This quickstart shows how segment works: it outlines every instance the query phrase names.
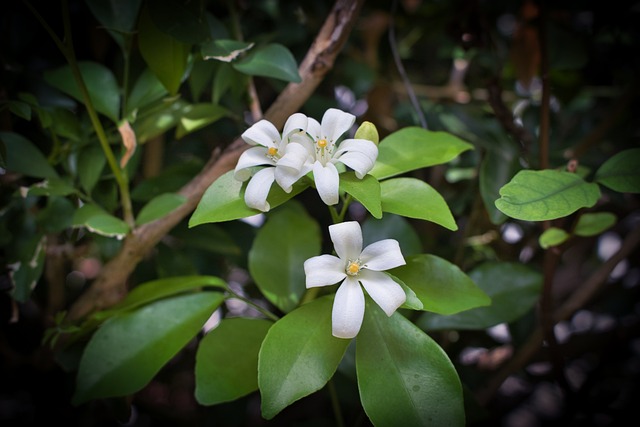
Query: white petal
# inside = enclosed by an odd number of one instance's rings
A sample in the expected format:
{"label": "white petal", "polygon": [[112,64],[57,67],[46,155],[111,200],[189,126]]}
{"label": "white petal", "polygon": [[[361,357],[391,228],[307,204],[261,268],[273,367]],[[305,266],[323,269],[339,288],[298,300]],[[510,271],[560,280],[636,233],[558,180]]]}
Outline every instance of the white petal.
{"label": "white petal", "polygon": [[306,131],[308,122],[308,117],[301,113],[295,113],[287,119],[283,129],[283,140],[286,140],[289,135],[293,132],[300,131]]}
{"label": "white petal", "polygon": [[362,270],[357,277],[362,284],[369,295],[383,310],[389,317],[406,301],[406,294],[401,286],[384,273],[376,271]]}
{"label": "white petal", "polygon": [[354,170],[357,178],[362,179],[373,167],[376,161],[371,161],[371,159],[365,155],[361,153],[355,152],[346,152],[336,159],[334,155],[334,160],[342,163]]}
{"label": "white petal", "polygon": [[321,255],[307,259],[304,263],[304,269],[306,277],[306,288],[329,286],[339,282],[346,277],[344,262],[338,258],[332,255]]}
{"label": "white petal", "polygon": [[348,276],[338,289],[336,293],[332,311],[332,335],[338,338],[350,339],[355,337],[359,331],[364,317],[365,303],[363,291],[358,283]]}
{"label": "white petal", "polygon": [[334,108],[329,108],[323,116],[321,125],[322,131],[322,137],[334,142],[342,136],[346,132],[349,130],[355,121],[355,116],[351,114]]}
{"label": "white petal", "polygon": [[265,212],[269,211],[270,207],[269,203],[266,200],[270,189],[274,179],[275,167],[267,167],[257,172],[250,180],[245,191],[245,201],[247,206]]}
{"label": "white petal", "polygon": [[[329,226],[329,233],[337,254],[343,261],[345,263],[350,260],[355,260],[361,257],[362,245],[363,239],[360,224],[356,221],[348,221]],[[346,267],[344,264],[343,269]]]}
{"label": "white petal", "polygon": [[298,171],[308,162],[310,155],[305,147],[298,143],[291,143],[288,144],[282,157],[277,161],[277,165],[280,166],[294,169]]}
{"label": "white petal", "polygon": [[324,138],[325,137],[321,135],[322,129],[320,123],[316,120],[312,118],[308,118],[307,131],[307,132],[310,136],[316,140]]}
{"label": "white petal", "polygon": [[313,166],[313,174],[317,190],[323,202],[328,205],[334,205],[338,203],[339,199],[339,178],[337,168],[331,163],[327,163],[325,167],[318,161],[316,161]]}
{"label": "white petal", "polygon": [[405,260],[402,255],[398,241],[391,239],[386,239],[368,245],[362,252],[360,259],[363,264],[368,270],[381,271],[391,269],[406,264]]}
{"label": "white petal", "polygon": [[267,148],[260,146],[250,148],[241,154],[234,171],[234,177],[240,181],[246,181],[251,176],[251,172],[247,169],[255,166],[268,165],[275,165],[275,162],[267,156]]}
{"label": "white petal", "polygon": [[281,167],[275,167],[275,179],[278,184],[285,192],[290,193],[292,190],[292,185],[309,172],[310,166],[303,166],[301,170],[297,171],[291,168]]}
{"label": "white petal", "polygon": [[377,159],[378,153],[378,148],[376,144],[371,141],[362,139],[346,139],[340,143],[338,150],[334,153],[334,157],[337,157],[341,154],[345,152],[357,152],[367,156],[373,163]]}
{"label": "white petal", "polygon": [[281,138],[279,133],[275,126],[270,122],[266,120],[260,120],[245,131],[241,136],[247,143],[254,145],[261,145],[267,147],[274,147],[278,148]]}

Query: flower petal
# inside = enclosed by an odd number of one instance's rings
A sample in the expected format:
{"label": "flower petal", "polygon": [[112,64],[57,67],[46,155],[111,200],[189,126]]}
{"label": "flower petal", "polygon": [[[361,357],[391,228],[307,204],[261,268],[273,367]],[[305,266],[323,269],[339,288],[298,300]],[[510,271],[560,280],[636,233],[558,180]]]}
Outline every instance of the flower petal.
{"label": "flower petal", "polygon": [[312,118],[308,118],[307,131],[307,132],[314,140],[314,142],[320,139],[324,138],[325,137],[321,135],[322,129],[320,123],[316,120]]}
{"label": "flower petal", "polygon": [[348,221],[329,226],[329,233],[337,254],[343,262],[343,271],[346,266],[344,263],[350,260],[355,260],[361,257],[362,246],[363,242],[362,233],[360,225],[357,221]]}
{"label": "flower petal", "polygon": [[376,161],[372,161],[368,156],[358,152],[346,152],[338,158],[335,158],[335,155],[333,161],[337,161],[342,163],[354,170],[356,175],[358,179],[362,179],[373,167]]}
{"label": "flower petal", "polygon": [[349,113],[333,108],[329,108],[322,117],[321,129],[322,137],[327,138],[329,141],[334,142],[338,140],[341,136],[349,130],[355,121],[355,116]]}
{"label": "flower petal", "polygon": [[267,157],[267,148],[260,146],[250,148],[241,154],[234,171],[234,177],[240,181],[246,181],[251,175],[251,171],[247,168],[264,165],[275,165],[275,162],[271,158]]}
{"label": "flower petal", "polygon": [[330,205],[334,205],[338,203],[339,199],[339,174],[334,164],[328,162],[325,167],[317,160],[313,165],[313,172],[315,184],[320,197],[325,204]]}
{"label": "flower petal", "polygon": [[281,158],[277,162],[277,167],[284,167],[293,169],[297,171],[301,170],[304,165],[308,162],[310,155],[308,151],[305,147],[298,143],[291,143],[287,145],[287,146]]}
{"label": "flower petal", "polygon": [[309,167],[304,167],[299,172],[294,169],[282,167],[275,167],[275,179],[278,184],[285,192],[290,193],[292,190],[292,185],[309,172]]}
{"label": "flower petal", "polygon": [[398,241],[391,239],[385,239],[368,245],[362,252],[359,258],[367,270],[380,271],[391,269],[406,264],[406,262],[402,255]]}
{"label": "flower petal", "polygon": [[295,113],[288,118],[284,126],[283,131],[283,135],[282,139],[286,140],[292,132],[296,132],[301,130],[306,132],[308,121],[307,116],[301,113]]}
{"label": "flower petal", "polygon": [[369,295],[383,310],[389,317],[406,301],[406,295],[402,287],[392,279],[387,274],[377,271],[361,270],[357,277]]}
{"label": "flower petal", "polygon": [[344,266],[344,262],[338,258],[332,255],[321,255],[307,259],[304,263],[304,269],[306,277],[306,288],[329,286],[337,283],[346,277]]}
{"label": "flower petal", "polygon": [[334,157],[337,157],[341,154],[347,152],[357,152],[367,156],[372,162],[376,161],[378,154],[378,146],[371,141],[363,139],[346,139],[341,142],[338,148],[334,154]]}
{"label": "flower petal", "polygon": [[264,212],[269,211],[270,207],[269,203],[266,200],[270,189],[274,179],[275,168],[270,167],[259,170],[250,180],[245,191],[245,201],[248,207],[260,210]]}
{"label": "flower petal", "polygon": [[275,126],[270,122],[264,119],[259,121],[246,130],[241,136],[246,142],[252,145],[261,145],[267,147],[273,147],[278,148],[280,144],[281,138],[279,133]]}
{"label": "flower petal", "polygon": [[338,338],[350,339],[355,337],[359,331],[364,317],[365,303],[363,291],[357,281],[347,277],[337,290],[334,301],[332,312],[332,335]]}

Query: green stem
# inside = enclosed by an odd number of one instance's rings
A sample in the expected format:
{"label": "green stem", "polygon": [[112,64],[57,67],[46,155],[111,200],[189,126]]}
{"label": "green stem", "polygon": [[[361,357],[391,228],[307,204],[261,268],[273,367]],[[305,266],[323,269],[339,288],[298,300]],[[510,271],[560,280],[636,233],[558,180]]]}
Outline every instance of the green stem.
{"label": "green stem", "polygon": [[334,206],[330,206],[328,207],[330,212],[333,224],[336,224],[340,222],[340,217],[337,211]]}
{"label": "green stem", "polygon": [[70,68],[82,95],[83,100],[93,126],[110,168],[119,187],[124,219],[132,228],[134,224],[133,211],[129,191],[128,180],[125,172],[120,168],[113,152],[109,144],[106,134],[91,100],[86,86],[78,65],[73,47],[68,5],[67,1],[62,2],[64,30],[64,42],[56,35],[46,22],[27,0],[24,1],[26,5],[49,34],[69,64]]}
{"label": "green stem", "polygon": [[330,379],[327,384],[327,387],[329,392],[337,427],[344,427],[345,425],[339,401],[334,383],[332,379]]}
{"label": "green stem", "polygon": [[240,295],[234,292],[230,289],[228,289],[228,293],[234,298],[242,301],[255,309],[261,313],[274,322],[277,322],[279,319],[279,317],[271,312],[255,303],[251,300]]}

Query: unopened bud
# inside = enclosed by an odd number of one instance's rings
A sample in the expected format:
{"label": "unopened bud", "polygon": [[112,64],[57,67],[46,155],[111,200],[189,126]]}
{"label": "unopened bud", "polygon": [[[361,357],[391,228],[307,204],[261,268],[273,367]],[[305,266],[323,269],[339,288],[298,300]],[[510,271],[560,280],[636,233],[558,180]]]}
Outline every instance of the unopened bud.
{"label": "unopened bud", "polygon": [[379,142],[379,137],[377,129],[375,125],[368,121],[364,121],[357,130],[354,137],[356,139],[362,139],[369,140],[373,142],[377,145]]}

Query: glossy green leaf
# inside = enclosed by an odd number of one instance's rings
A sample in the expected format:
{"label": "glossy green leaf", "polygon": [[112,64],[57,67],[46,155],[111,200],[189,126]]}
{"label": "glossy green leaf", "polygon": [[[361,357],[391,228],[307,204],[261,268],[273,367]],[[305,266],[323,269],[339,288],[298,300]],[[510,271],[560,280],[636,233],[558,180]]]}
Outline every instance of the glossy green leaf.
{"label": "glossy green leaf", "polygon": [[197,44],[209,38],[210,32],[205,13],[205,9],[200,2],[194,1],[168,0],[154,0],[149,10],[150,15],[158,29],[180,41],[187,44]]}
{"label": "glossy green leaf", "polygon": [[196,381],[195,396],[197,401],[203,405],[212,405],[237,399],[258,389],[258,356],[261,345],[269,329],[274,324],[268,320],[241,318],[230,318],[222,320],[220,324],[203,338],[199,345],[196,357],[195,373]]}
{"label": "glossy green leaf", "polygon": [[222,39],[220,40],[215,40],[202,44],[201,49],[202,56],[206,60],[213,59],[224,62],[230,62],[236,59],[243,53],[251,49],[254,45],[254,43],[245,42],[236,40],[226,39]]}
{"label": "glossy green leaf", "polygon": [[258,76],[269,77],[290,82],[298,83],[302,81],[298,71],[298,66],[291,52],[285,46],[278,44],[269,44],[256,49],[250,54],[244,58],[232,64],[235,69],[243,73],[254,76]]}
{"label": "glossy green leaf", "polygon": [[[247,207],[244,198],[244,184],[233,177],[233,171],[229,171],[213,182],[205,192],[189,221],[189,226],[191,227],[204,223],[228,221],[248,217],[260,213],[260,211]],[[307,179],[303,178],[294,185],[291,193],[286,193],[277,184],[273,184],[267,200],[268,200],[272,209],[278,206],[301,192],[310,185]]]}
{"label": "glossy green leaf", "polygon": [[111,0],[107,1],[101,0],[86,0],[87,5],[95,17],[123,49],[125,45],[125,36],[133,32],[142,1],[140,0]]}
{"label": "glossy green leaf", "polygon": [[390,134],[379,143],[379,154],[375,166],[369,173],[380,180],[414,170],[449,162],[463,152],[474,147],[453,135],[445,132],[433,132],[417,127],[406,127]]}
{"label": "glossy green leaf", "polygon": [[292,403],[322,388],[334,374],[351,340],[340,339],[333,336],[331,330],[332,297],[322,297],[303,305],[289,313],[274,324],[266,335],[259,353],[258,372],[258,382],[261,395],[261,405],[263,418],[270,419]]}
{"label": "glossy green leaf", "polygon": [[479,188],[482,199],[490,220],[494,224],[501,224],[506,220],[507,216],[497,209],[494,201],[499,198],[499,190],[521,169],[518,154],[515,150],[520,148],[505,144],[501,144],[500,149],[487,151],[481,163],[479,173]]}
{"label": "glossy green leaf", "polygon": [[[93,62],[84,61],[77,63],[89,96],[92,104],[96,111],[106,116],[114,122],[118,122],[120,103],[120,89],[113,73],[110,69],[101,64]],[[67,94],[73,97],[84,104],[85,101],[79,86],[74,77],[70,67],[67,65],[57,69],[45,72],[44,77],[49,84]]]}
{"label": "glossy green leaf", "polygon": [[317,223],[299,204],[290,203],[270,213],[267,222],[258,231],[248,257],[249,271],[264,296],[283,312],[288,312],[297,306],[305,290],[305,275],[303,267],[304,261],[314,256],[319,255],[321,247],[321,236],[320,229]]}
{"label": "glossy green leaf", "polygon": [[96,205],[90,204],[85,204],[75,212],[72,223],[73,227],[85,227],[90,231],[103,236],[114,237],[120,239],[124,238],[129,231],[129,226],[122,220],[108,213]]}
{"label": "glossy green leaf", "polygon": [[190,51],[190,45],[181,42],[157,28],[150,16],[147,10],[143,7],[138,27],[138,37],[139,49],[142,56],[146,63],[164,86],[170,95],[176,95],[187,67],[188,56]]}
{"label": "glossy green leaf", "polygon": [[162,104],[143,116],[134,123],[134,128],[138,143],[141,144],[152,138],[164,133],[178,124],[184,110],[189,104],[184,100],[173,98],[163,99]]}
{"label": "glossy green leaf", "polygon": [[443,259],[433,255],[420,254],[404,258],[408,261],[406,265],[390,270],[390,273],[399,278],[416,293],[417,297],[423,302],[424,310],[442,314],[452,314],[477,307],[489,305],[492,300],[463,272],[458,267]]}
{"label": "glossy green leaf", "polygon": [[456,370],[445,352],[437,343],[398,312],[389,317],[375,304],[368,300],[362,327],[356,340],[356,362],[358,386],[363,407],[371,422],[377,427],[465,426],[465,415],[462,386]]}
{"label": "glossy green leaf", "polygon": [[88,193],[92,191],[99,179],[106,163],[106,158],[102,149],[98,144],[86,147],[79,153],[77,170],[79,183],[84,190]]}
{"label": "glossy green leaf", "polygon": [[163,217],[185,203],[186,197],[179,194],[171,193],[165,193],[154,198],[143,207],[136,218],[136,224],[141,225]]}
{"label": "glossy green leaf", "polygon": [[197,104],[188,106],[183,109],[184,114],[180,117],[176,132],[176,138],[179,139],[188,134],[215,122],[225,116],[229,114],[229,111],[225,108],[215,104],[210,104]]}
{"label": "glossy green leaf", "polygon": [[380,183],[372,176],[367,174],[362,179],[358,179],[353,171],[340,174],[339,185],[340,189],[351,195],[356,200],[362,204],[371,214],[375,218],[382,218]]}
{"label": "glossy green leaf", "polygon": [[595,181],[615,191],[631,193],[640,193],[640,170],[638,166],[640,163],[640,148],[634,148],[622,151],[613,156],[603,163],[597,171],[595,175]]}
{"label": "glossy green leaf", "polygon": [[4,143],[6,151],[5,163],[8,171],[19,173],[38,178],[54,178],[58,176],[56,172],[39,149],[30,141],[21,135],[13,132],[0,132],[0,140]]}
{"label": "glossy green leaf", "polygon": [[426,220],[433,222],[453,231],[458,229],[456,222],[444,198],[432,187],[425,182],[414,178],[394,178],[381,182],[382,211],[412,218]]}
{"label": "glossy green leaf", "polygon": [[161,99],[168,94],[167,90],[153,72],[149,68],[145,68],[137,79],[132,89],[127,102],[127,114],[128,114],[145,107]]}
{"label": "glossy green leaf", "polygon": [[76,405],[91,399],[129,395],[143,388],[171,358],[177,354],[199,331],[207,320],[223,301],[225,297],[219,292],[204,292],[162,300],[145,306],[135,311],[116,316],[106,321],[96,332],[87,345],[81,358],[77,376],[77,385],[73,400]]}
{"label": "glossy green leaf", "polygon": [[615,224],[617,219],[613,213],[607,212],[601,212],[599,213],[586,213],[580,216],[573,232],[579,236],[594,236],[601,233]]}
{"label": "glossy green leaf", "polygon": [[400,308],[405,308],[413,310],[423,310],[424,306],[414,291],[410,288],[401,280],[397,277],[385,272],[389,276],[397,283],[402,287],[405,292],[406,296],[406,300]]}
{"label": "glossy green leaf", "polygon": [[566,231],[555,227],[550,227],[542,233],[539,237],[539,242],[540,246],[544,249],[555,246],[559,245],[565,242],[570,236]]}
{"label": "glossy green leaf", "polygon": [[600,191],[598,185],[593,183],[588,183],[575,174],[556,170],[522,170],[515,175],[513,179],[500,190],[501,198],[495,201],[496,207],[505,214],[516,219],[532,221],[539,221],[555,219],[567,216],[584,207],[592,207],[600,197]]}
{"label": "glossy green leaf", "polygon": [[369,218],[362,224],[363,240],[363,245],[365,246],[380,240],[391,238],[398,241],[402,253],[405,257],[423,252],[423,247],[420,239],[416,232],[407,219],[401,216],[392,214],[386,214],[380,219]]}
{"label": "glossy green leaf", "polygon": [[32,196],[64,196],[76,193],[76,190],[70,181],[70,177],[66,176],[62,178],[53,177],[37,183],[30,186],[28,194]]}
{"label": "glossy green leaf", "polygon": [[486,262],[477,267],[470,272],[469,276],[491,299],[491,306],[481,307],[450,315],[439,315],[432,313],[424,313],[416,324],[424,329],[431,330],[455,329],[462,330],[482,330],[503,323],[510,323],[520,318],[532,309],[539,300],[543,279],[541,273],[522,264],[501,262]]}
{"label": "glossy green leaf", "polygon": [[11,292],[12,297],[17,301],[23,303],[28,301],[32,292],[35,288],[43,272],[46,254],[46,237],[37,235],[30,239],[26,243],[22,242],[25,247],[24,256],[18,262],[13,265],[11,277],[13,284],[13,288]]}

